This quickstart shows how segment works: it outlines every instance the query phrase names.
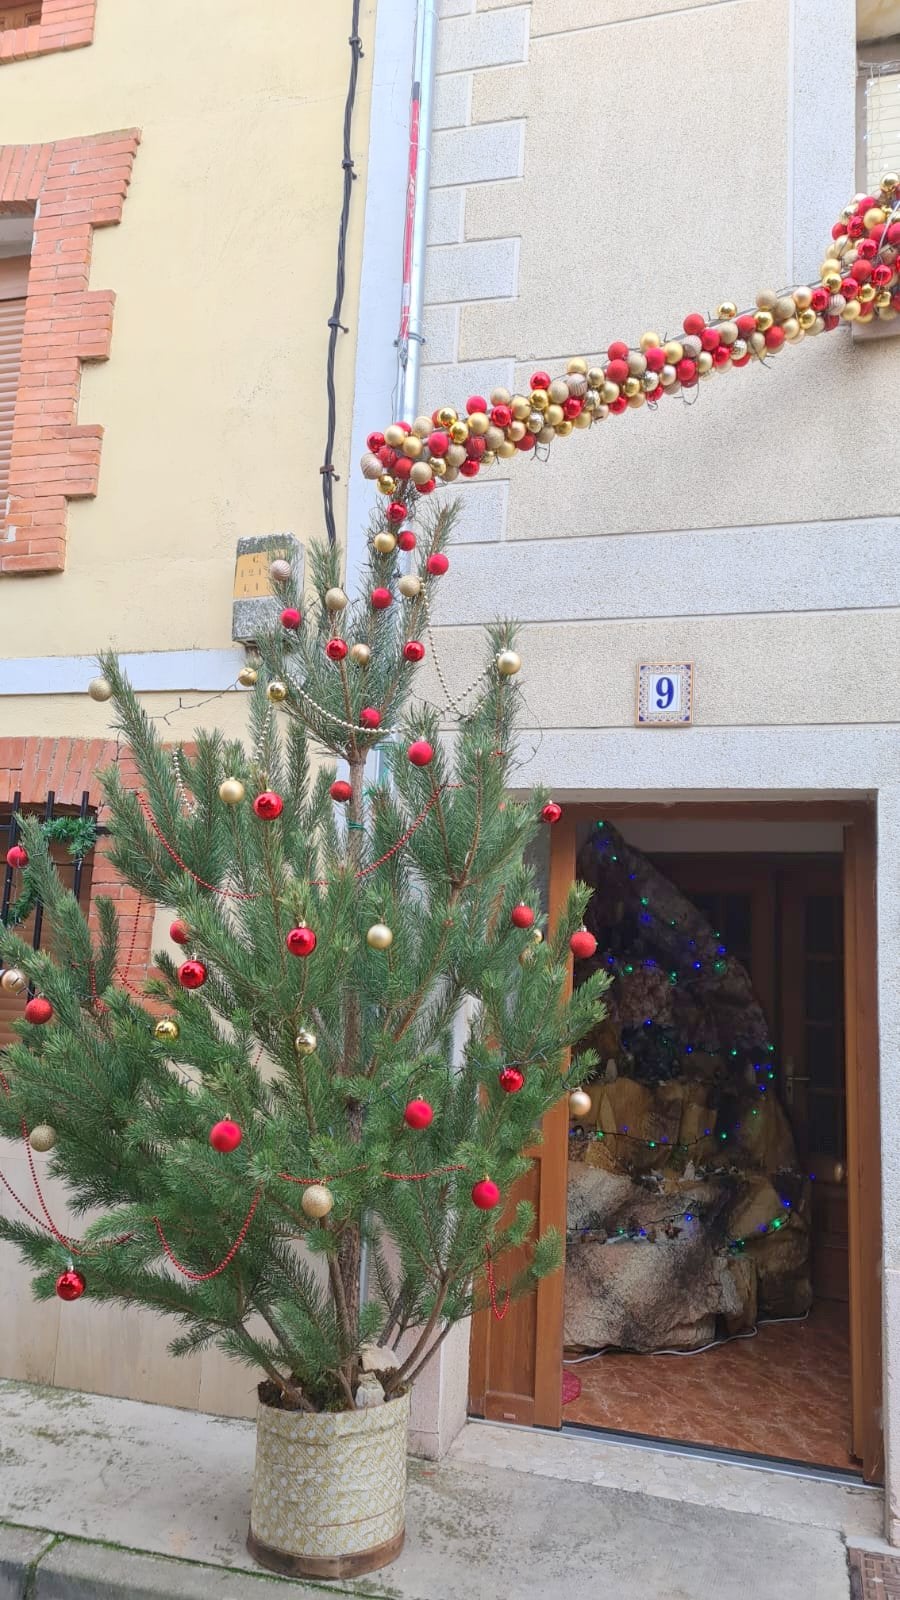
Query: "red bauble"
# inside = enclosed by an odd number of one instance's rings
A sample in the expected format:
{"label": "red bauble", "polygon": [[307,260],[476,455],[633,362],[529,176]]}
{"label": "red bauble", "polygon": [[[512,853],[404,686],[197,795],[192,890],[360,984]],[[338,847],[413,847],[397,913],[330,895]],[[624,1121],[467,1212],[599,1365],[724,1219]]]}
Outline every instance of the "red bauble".
{"label": "red bauble", "polygon": [[28,863],[28,854],[26,849],[22,845],[15,844],[9,848],[6,854],[6,861],[8,866],[14,869],[23,869]]}
{"label": "red bauble", "polygon": [[449,568],[449,558],[442,552],[437,552],[428,556],[426,563],[426,567],[429,574],[433,576],[437,576],[445,574]]}
{"label": "red bauble", "polygon": [[764,336],[765,340],[766,348],[773,351],[779,349],[785,341],[785,336],[784,329],[778,325],[774,325],[773,327],[767,330]]}
{"label": "red bauble", "polygon": [[846,233],[846,224],[842,220],[833,225],[831,235],[833,239],[837,239]]}
{"label": "red bauble", "polygon": [[697,375],[697,365],[695,361],[690,358],[686,357],[676,364],[676,371],[679,381],[684,385],[690,385],[695,382]]}
{"label": "red bauble", "polygon": [[749,352],[742,357],[732,357],[732,366],[736,368],[742,368],[747,366],[752,358]]}
{"label": "red bauble", "polygon": [[403,646],[403,655],[406,660],[411,663],[419,663],[424,659],[425,653],[425,646],[419,640],[410,640]]}
{"label": "red bauble", "polygon": [[630,374],[626,360],[622,358],[614,358],[609,361],[606,370],[606,380],[621,385],[625,383]]}
{"label": "red bauble", "polygon": [[860,239],[865,230],[862,218],[858,216],[854,216],[849,221],[847,225],[846,231],[849,237],[854,240]]}
{"label": "red bauble", "polygon": [[613,361],[617,360],[621,361],[625,361],[630,353],[630,348],[624,341],[615,341],[608,346],[607,353],[609,360]]}
{"label": "red bauble", "polygon": [[887,286],[890,282],[893,276],[892,268],[885,263],[880,263],[873,268],[871,276],[872,283],[877,287],[882,288]]}
{"label": "red bauble", "polygon": [[705,327],[700,335],[701,345],[704,351],[711,353],[715,351],[719,346],[721,342],[721,336],[716,328]]}
{"label": "red bauble", "polygon": [[558,822],[562,815],[562,807],[557,803],[553,801],[549,801],[542,807],[541,814],[541,820],[545,823],[550,824],[554,824]]}
{"label": "red bauble", "polygon": [[404,455],[398,457],[391,469],[394,475],[402,480],[408,479],[412,471],[413,461],[408,457]]}
{"label": "red bauble", "polygon": [[581,399],[576,397],[571,397],[563,404],[564,417],[568,420],[573,420],[580,415],[583,408],[583,403]]}
{"label": "red bauble", "polygon": [[427,481],[416,485],[417,492],[421,495],[430,495],[436,488],[436,479],[433,477]]}
{"label": "red bauble", "polygon": [[[894,246],[900,246],[900,222],[894,222],[888,228],[886,237],[888,244]],[[868,255],[868,251],[864,252],[860,247],[860,254]]]}
{"label": "red bauble", "polygon": [[70,1268],[59,1275],[56,1282],[56,1292],[58,1297],[66,1302],[72,1302],[78,1299],[85,1293],[86,1283],[84,1276],[74,1268]]}
{"label": "red bauble", "polygon": [[431,1124],[434,1114],[432,1106],[426,1101],[422,1099],[413,1099],[407,1105],[404,1112],[404,1120],[409,1127],[416,1130],[422,1130]]}
{"label": "red bauble", "polygon": [[519,440],[515,441],[516,447],[519,451],[529,451],[536,448],[536,437],[532,434],[528,432]]}
{"label": "red bauble", "polygon": [[340,662],[348,655],[348,647],[346,643],[343,639],[334,637],[328,640],[325,647],[325,653],[328,659],[333,662]]}
{"label": "red bauble", "polygon": [[519,1092],[523,1088],[525,1080],[524,1075],[518,1067],[508,1066],[501,1070],[498,1076],[499,1085],[503,1092],[510,1094]]}
{"label": "red bauble", "polygon": [[741,338],[745,339],[749,338],[752,333],[756,331],[756,319],[754,314],[750,313],[743,313],[735,319],[739,334]]}
{"label": "red bauble", "polygon": [[645,356],[648,370],[654,373],[660,373],[666,364],[666,357],[665,350],[658,346],[652,347],[645,352]]}
{"label": "red bauble", "polygon": [[207,969],[204,963],[198,960],[188,960],[181,965],[178,970],[178,980],[182,987],[188,990],[195,990],[202,986],[207,978]]}
{"label": "red bauble", "polygon": [[433,758],[434,752],[432,745],[425,739],[414,740],[408,747],[407,754],[411,763],[419,767],[427,766]]}
{"label": "red bauble", "polygon": [[406,513],[405,507],[399,502],[390,502],[385,513],[389,522],[401,522],[404,520]]}
{"label": "red bauble", "polygon": [[53,1016],[53,1006],[46,998],[37,996],[27,1002],[24,1011],[25,1020],[33,1024],[41,1025],[47,1023]]}
{"label": "red bauble", "polygon": [[268,821],[277,819],[282,814],[284,803],[282,797],[274,791],[263,791],[253,800],[253,810],[260,819]]}
{"label": "red bauble", "polygon": [[340,803],[345,803],[349,802],[352,796],[352,789],[350,783],[345,780],[335,780],[330,787],[330,794],[333,800]]}
{"label": "red bauble", "polygon": [[487,449],[484,437],[474,436],[467,439],[465,446],[468,458],[480,460],[484,455]]}
{"label": "red bauble", "polygon": [[702,334],[706,326],[706,319],[699,313],[690,313],[683,319],[683,329],[686,334],[697,336]]}
{"label": "red bauble", "polygon": [[377,452],[385,443],[385,438],[383,433],[379,432],[371,432],[367,438],[367,448],[372,452]]}
{"label": "red bauble", "polygon": [[569,946],[576,959],[588,959],[595,954],[597,947],[597,942],[594,936],[585,928],[574,932],[569,941]]}
{"label": "red bauble", "polygon": [[544,390],[548,389],[552,380],[549,373],[539,370],[532,374],[530,380],[530,385],[532,390]]}
{"label": "red bauble", "polygon": [[497,1185],[492,1180],[485,1178],[474,1185],[471,1192],[471,1198],[476,1207],[483,1210],[489,1210],[496,1207],[500,1199],[500,1191]]}
{"label": "red bauble", "polygon": [[295,630],[299,629],[302,619],[300,611],[295,608],[285,608],[281,613],[280,620],[283,627],[290,630]]}
{"label": "red bauble", "polygon": [[438,456],[443,457],[447,452],[451,441],[448,434],[442,430],[436,430],[429,435],[427,443],[430,451],[433,456]]}
{"label": "red bauble", "polygon": [[854,276],[848,276],[842,280],[840,292],[848,299],[853,299],[858,297],[859,289],[859,280]]}
{"label": "red bauble", "polygon": [[407,552],[412,551],[416,546],[416,537],[415,532],[411,529],[405,529],[400,532],[397,539],[398,546],[402,551]]}
{"label": "red bauble", "polygon": [[858,284],[865,284],[871,279],[873,269],[869,261],[863,259],[859,259],[854,263],[853,270],[853,275]]}
{"label": "red bauble", "polygon": [[186,923],[181,919],[176,919],[170,924],[169,936],[172,941],[179,945],[187,945],[190,940],[190,931]]}
{"label": "red bauble", "polygon": [[213,1149],[221,1153],[231,1153],[240,1145],[243,1136],[240,1126],[230,1119],[225,1119],[216,1123],[210,1131],[209,1142]]}
{"label": "red bauble", "polygon": [[827,310],[830,298],[828,290],[823,287],[817,287],[812,291],[811,300],[811,306],[817,313],[821,313]]}
{"label": "red bauble", "polygon": [[477,476],[480,470],[480,465],[477,460],[467,459],[460,464],[458,471],[461,475],[467,478]]}
{"label": "red bauble", "polygon": [[609,408],[612,414],[617,415],[624,413],[627,408],[628,402],[625,396],[620,396],[612,401]]}
{"label": "red bauble", "polygon": [[659,384],[654,390],[647,392],[647,403],[658,403],[667,391]]}
{"label": "red bauble", "polygon": [[385,444],[378,452],[379,459],[387,471],[393,471],[397,461],[397,452]]}
{"label": "red bauble", "polygon": [[731,359],[729,347],[719,345],[713,352],[713,362],[716,367],[723,367],[727,365]]}
{"label": "red bauble", "polygon": [[381,714],[377,709],[370,707],[365,707],[360,712],[359,718],[361,726],[368,729],[377,729],[381,724]]}
{"label": "red bauble", "polygon": [[372,607],[377,610],[383,610],[389,607],[392,603],[393,597],[389,589],[382,587],[377,587],[372,590],[371,599]]}
{"label": "red bauble", "polygon": [[520,903],[513,907],[510,916],[512,925],[521,929],[527,929],[533,926],[535,919],[535,912],[524,903]]}
{"label": "red bauble", "polygon": [[488,409],[488,402],[486,398],[480,395],[472,395],[467,399],[466,406],[466,410],[469,415],[480,413],[487,413]]}
{"label": "red bauble", "polygon": [[505,428],[509,426],[512,420],[512,415],[510,407],[505,404],[498,404],[492,408],[490,415],[493,423],[499,428]]}
{"label": "red bauble", "polygon": [[314,931],[306,925],[299,925],[289,931],[286,937],[286,947],[291,954],[298,957],[307,957],[315,950],[317,942],[317,937]]}

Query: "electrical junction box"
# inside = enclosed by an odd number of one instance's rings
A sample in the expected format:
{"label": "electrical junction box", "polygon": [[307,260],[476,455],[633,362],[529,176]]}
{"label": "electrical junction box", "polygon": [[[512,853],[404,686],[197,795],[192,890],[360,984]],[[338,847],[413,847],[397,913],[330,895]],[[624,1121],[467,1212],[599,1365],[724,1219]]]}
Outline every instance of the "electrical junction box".
{"label": "electrical junction box", "polygon": [[243,538],[238,541],[233,594],[232,638],[236,643],[253,644],[262,632],[276,624],[285,603],[281,595],[275,592],[269,573],[270,564],[275,558],[290,561],[298,590],[302,591],[304,567],[304,550],[291,532]]}

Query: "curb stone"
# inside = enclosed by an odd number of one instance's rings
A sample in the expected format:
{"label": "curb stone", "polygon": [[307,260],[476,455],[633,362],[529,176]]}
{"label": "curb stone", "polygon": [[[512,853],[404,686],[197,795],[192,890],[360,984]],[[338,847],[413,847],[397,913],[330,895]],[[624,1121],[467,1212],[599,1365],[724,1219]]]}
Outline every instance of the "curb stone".
{"label": "curb stone", "polygon": [[0,1525],[0,1600],[24,1600],[36,1563],[50,1550],[55,1542],[55,1536],[51,1533],[12,1526]]}

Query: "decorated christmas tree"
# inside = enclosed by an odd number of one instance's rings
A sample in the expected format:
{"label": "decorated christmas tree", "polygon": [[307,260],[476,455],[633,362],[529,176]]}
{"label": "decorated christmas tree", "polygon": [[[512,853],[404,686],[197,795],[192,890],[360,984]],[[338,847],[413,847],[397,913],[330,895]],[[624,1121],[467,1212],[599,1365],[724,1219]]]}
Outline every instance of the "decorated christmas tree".
{"label": "decorated christmas tree", "polygon": [[112,903],[100,901],[96,936],[56,874],[38,820],[24,816],[10,858],[52,932],[49,951],[35,951],[10,928],[0,930],[4,988],[24,997],[20,1037],[1,1061],[0,1131],[51,1153],[50,1173],[65,1183],[72,1214],[91,1216],[71,1239],[38,1196],[24,1214],[0,1224],[34,1269],[35,1294],[143,1305],[180,1321],[176,1355],[213,1345],[259,1370],[270,1406],[309,1412],[349,1410],[405,1391],[453,1324],[488,1302],[501,1314],[493,1267],[511,1249],[526,1254],[508,1289],[516,1296],[561,1263],[560,1239],[537,1235],[530,1205],[505,1205],[547,1110],[594,1062],[566,1057],[600,1017],[607,976],[599,971],[568,996],[568,961],[595,944],[581,926],[588,890],[574,886],[558,926],[542,940],[538,888],[522,857],[531,839],[560,812],[543,794],[512,800],[519,665],[510,624],[491,629],[481,670],[460,714],[415,697],[428,634],[428,594],[447,570],[452,505],[404,528],[419,497],[411,486],[377,514],[359,599],[347,601],[334,548],[312,547],[310,593],[304,598],[289,559],[270,566],[281,615],[240,677],[250,689],[247,747],[203,730],[190,747],[166,747],[111,654],[91,692],[105,700],[140,773],[134,789],[112,767],[103,786],[115,868],[144,899],[174,910],[171,938],[184,949],[180,964],[163,951],[144,990],[131,982]]}

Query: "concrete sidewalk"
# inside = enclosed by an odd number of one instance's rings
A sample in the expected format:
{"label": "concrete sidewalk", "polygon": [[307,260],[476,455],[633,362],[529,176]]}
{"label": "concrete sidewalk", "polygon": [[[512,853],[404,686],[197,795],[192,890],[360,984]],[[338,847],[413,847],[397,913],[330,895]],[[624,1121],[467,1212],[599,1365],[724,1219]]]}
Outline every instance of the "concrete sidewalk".
{"label": "concrete sidewalk", "polygon": [[330,1586],[298,1584],[261,1576],[245,1549],[254,1444],[253,1424],[131,1402],[0,1382],[0,1600],[289,1600],[315,1600],[338,1593],[406,1600],[571,1600],[574,1595],[607,1594],[611,1600],[805,1600],[849,1600],[846,1539],[873,1547],[880,1543],[881,1496],[876,1492],[592,1441],[471,1424],[441,1464],[411,1463],[407,1544],[397,1563],[370,1578]]}

